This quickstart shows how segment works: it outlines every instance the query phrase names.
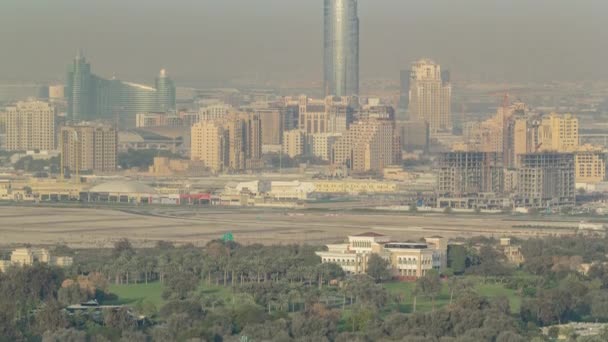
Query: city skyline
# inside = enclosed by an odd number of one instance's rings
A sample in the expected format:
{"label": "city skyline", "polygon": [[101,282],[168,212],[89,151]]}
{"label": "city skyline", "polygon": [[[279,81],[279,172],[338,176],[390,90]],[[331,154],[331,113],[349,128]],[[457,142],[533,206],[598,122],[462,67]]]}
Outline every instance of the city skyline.
{"label": "city skyline", "polygon": [[[0,16],[0,42],[5,48],[0,73],[8,80],[61,80],[61,69],[76,48],[82,47],[102,74],[117,74],[124,79],[145,80],[147,75],[162,68],[170,69],[174,78],[188,82],[224,82],[241,79],[266,81],[293,79],[319,83],[323,78],[323,45],[320,39],[323,29],[322,1],[303,1],[286,3],[274,0],[265,0],[262,5],[235,0],[227,2],[211,1],[196,4],[184,0],[168,3],[151,0],[143,9],[137,1],[129,2],[107,1],[95,4],[86,4],[71,0],[58,0],[51,5],[19,2],[4,3]],[[541,0],[532,5],[522,1],[511,1],[507,4],[490,4],[486,1],[468,0],[455,7],[444,1],[428,3],[404,3],[400,1],[387,0],[381,4],[364,1],[358,5],[361,22],[361,79],[380,78],[397,79],[399,71],[418,58],[431,57],[462,78],[512,81],[606,79],[608,72],[593,67],[608,58],[608,51],[596,43],[606,39],[606,30],[601,29],[601,13],[605,13],[606,5],[599,0],[578,2]],[[24,20],[32,23],[26,31],[18,29]],[[227,16],[233,18],[228,26],[217,20]],[[561,25],[565,19],[578,25]],[[80,15],[66,17],[64,13],[76,13]],[[157,25],[162,21],[173,25]]]}

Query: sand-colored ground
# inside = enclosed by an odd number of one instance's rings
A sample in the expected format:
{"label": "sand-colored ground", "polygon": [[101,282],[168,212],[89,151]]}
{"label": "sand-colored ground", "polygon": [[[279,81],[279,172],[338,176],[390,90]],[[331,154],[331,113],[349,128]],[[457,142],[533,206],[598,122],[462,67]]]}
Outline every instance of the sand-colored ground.
{"label": "sand-colored ground", "polygon": [[152,244],[159,240],[164,240],[201,245],[212,239],[219,238],[224,232],[232,232],[236,240],[242,243],[284,244],[289,243],[323,243],[343,240],[347,235],[371,231],[390,235],[395,239],[406,240],[435,235],[450,237],[468,237],[480,235],[499,237],[507,235],[525,237],[555,234],[572,234],[577,221],[551,221],[523,219],[508,216],[454,215],[413,215],[406,213],[395,213],[344,211],[313,211],[254,209],[182,208],[164,208],[126,207],[121,210],[106,208],[22,207],[2,206],[0,210],[0,245],[27,243],[37,245],[64,243],[74,247],[98,247],[111,246],[117,239],[128,238],[138,245]]}

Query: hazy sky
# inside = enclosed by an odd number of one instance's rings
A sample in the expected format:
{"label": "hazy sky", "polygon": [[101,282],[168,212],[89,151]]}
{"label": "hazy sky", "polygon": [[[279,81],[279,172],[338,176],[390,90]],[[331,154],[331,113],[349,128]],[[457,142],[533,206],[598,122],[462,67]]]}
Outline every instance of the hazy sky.
{"label": "hazy sky", "polygon": [[[0,81],[7,79],[44,80],[62,78],[78,47],[83,48],[96,73],[110,77],[114,72],[119,78],[150,82],[161,67],[166,67],[176,80],[227,80],[237,78],[279,79],[302,78],[317,80],[322,79],[322,0],[0,0]],[[418,57],[429,56],[462,77],[484,77],[499,80],[572,80],[608,78],[608,0],[359,0],[359,12],[361,23],[361,78],[398,78],[398,71]]]}

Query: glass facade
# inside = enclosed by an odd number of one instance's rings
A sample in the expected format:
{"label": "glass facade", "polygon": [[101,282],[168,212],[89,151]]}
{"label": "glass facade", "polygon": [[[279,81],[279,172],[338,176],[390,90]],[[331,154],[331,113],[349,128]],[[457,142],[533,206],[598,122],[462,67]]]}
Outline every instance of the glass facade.
{"label": "glass facade", "polygon": [[66,91],[68,102],[68,116],[73,121],[105,120],[115,122],[123,127],[135,127],[137,113],[146,112],[167,112],[175,109],[175,87],[173,82],[162,69],[154,87],[112,79],[104,79],[91,73],[91,67],[80,54],[76,58],[72,67],[68,70],[66,84]]}
{"label": "glass facade", "polygon": [[324,0],[324,83],[326,95],[345,96],[359,95],[359,20],[357,12],[357,0]]}

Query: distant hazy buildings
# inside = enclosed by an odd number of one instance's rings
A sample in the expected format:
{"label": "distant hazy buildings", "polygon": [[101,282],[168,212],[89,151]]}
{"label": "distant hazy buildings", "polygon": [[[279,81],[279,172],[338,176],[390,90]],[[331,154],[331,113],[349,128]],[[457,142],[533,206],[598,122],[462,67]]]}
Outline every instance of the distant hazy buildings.
{"label": "distant hazy buildings", "polygon": [[428,151],[430,140],[430,132],[428,123],[424,121],[401,121],[396,124],[396,130],[401,142],[401,149],[408,151],[417,150]]}
{"label": "distant hazy buildings", "polygon": [[61,153],[61,164],[64,171],[77,174],[84,171],[95,172],[111,172],[116,170],[117,162],[117,154],[118,136],[115,128],[110,126],[91,123],[82,123],[80,124],[62,127],[60,131],[59,142]]}
{"label": "distant hazy buildings", "polygon": [[196,122],[198,122],[198,113],[194,112],[186,112],[186,111],[177,113],[170,111],[172,112],[144,113],[140,113],[136,114],[136,128],[189,128]]}
{"label": "distant hazy buildings", "polygon": [[19,102],[12,106],[6,108],[5,118],[6,138],[6,149],[10,151],[45,150],[51,150],[55,149],[55,120],[56,112],[54,107],[45,101],[29,101]]}
{"label": "distant hazy buildings", "polygon": [[359,95],[359,20],[357,10],[357,0],[324,0],[324,83],[326,95],[345,96]]}
{"label": "distant hazy buildings", "polygon": [[103,119],[108,120],[118,120],[129,127],[135,127],[136,113],[149,112],[162,112],[175,109],[175,86],[163,68],[159,74],[153,87],[113,79],[107,80],[93,74],[90,65],[82,55],[78,54],[68,71],[65,90],[68,108],[67,112],[69,119],[75,121]]}
{"label": "distant hazy buildings", "polygon": [[[409,106],[409,101],[410,101],[409,97],[410,85],[411,74],[411,70],[402,70],[400,73],[400,95],[399,104],[398,108],[405,113]],[[409,119],[404,117],[400,117],[399,120],[404,120]]]}
{"label": "distant hazy buildings", "polygon": [[221,119],[225,117],[232,109],[232,106],[222,103],[213,103],[215,104],[210,104],[199,108],[198,115],[199,116],[198,121],[205,121]]}
{"label": "distant hazy buildings", "polygon": [[442,132],[451,132],[452,128],[451,101],[451,87],[448,74],[442,73],[440,65],[429,59],[422,59],[413,63],[410,76],[409,107],[410,119],[426,121],[429,125],[431,134]]}
{"label": "distant hazy buildings", "polygon": [[48,87],[49,95],[49,100],[52,101],[57,101],[64,100],[65,96],[65,86],[61,84],[57,85],[51,85]]}

